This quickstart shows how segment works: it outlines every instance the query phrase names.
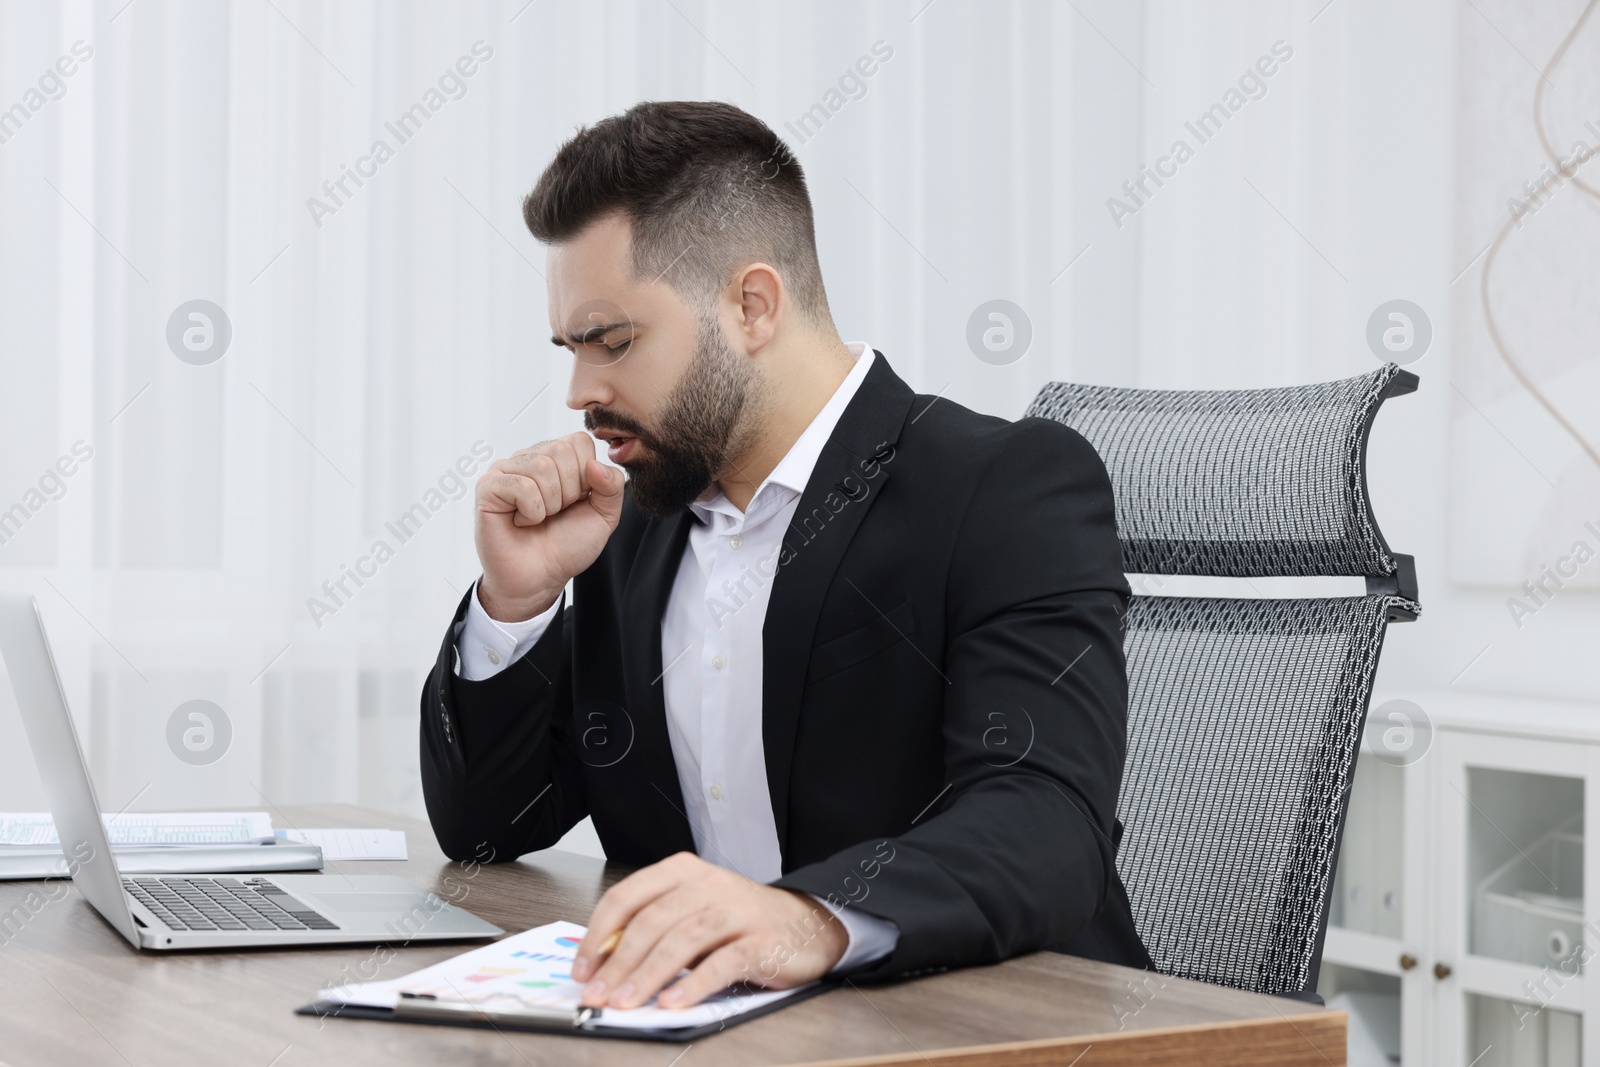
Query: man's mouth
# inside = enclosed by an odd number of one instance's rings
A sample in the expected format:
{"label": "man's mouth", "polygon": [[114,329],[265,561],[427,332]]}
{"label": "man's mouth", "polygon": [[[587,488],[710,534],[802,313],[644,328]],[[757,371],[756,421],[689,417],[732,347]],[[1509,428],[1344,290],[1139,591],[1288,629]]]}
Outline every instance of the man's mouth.
{"label": "man's mouth", "polygon": [[595,431],[595,435],[607,443],[609,451],[609,458],[616,463],[620,463],[626,460],[635,449],[637,439],[632,436],[622,434],[614,430],[605,430]]}

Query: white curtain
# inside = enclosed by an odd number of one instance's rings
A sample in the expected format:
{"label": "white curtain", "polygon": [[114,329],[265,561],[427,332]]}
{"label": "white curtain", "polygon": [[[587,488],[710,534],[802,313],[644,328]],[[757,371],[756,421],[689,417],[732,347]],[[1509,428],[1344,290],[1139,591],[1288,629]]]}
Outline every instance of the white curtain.
{"label": "white curtain", "polygon": [[[1465,534],[1450,527],[1452,369],[1470,258],[1457,187],[1510,149],[1479,122],[1465,88],[1492,74],[1510,100],[1532,77],[1495,28],[1541,64],[1580,6],[1523,21],[1510,3],[1249,2],[908,0],[796,4],[702,1],[442,3],[70,1],[0,4],[0,580],[40,597],[104,806],[265,806],[326,799],[419,814],[417,695],[457,599],[476,576],[468,489],[484,459],[581,426],[564,402],[568,359],[547,343],[542,251],[520,225],[519,200],[574,128],[650,98],[718,98],[741,104],[790,140],[810,177],[828,297],[844,338],[870,341],[916,389],[1011,418],[1052,378],[1186,388],[1265,386],[1345,377],[1378,365],[1365,343],[1366,318],[1383,300],[1407,298],[1427,309],[1435,332],[1419,395],[1396,400],[1375,427],[1371,487],[1389,541],[1418,556],[1428,616],[1391,633],[1386,678],[1445,686],[1473,659],[1462,686],[1593,696],[1583,657],[1559,655],[1596,632],[1593,598],[1568,596],[1538,643],[1503,631],[1505,590],[1479,590],[1445,565]],[[1033,329],[1027,353],[1000,366],[975,356],[966,338],[972,312],[996,298],[1020,305]],[[232,727],[225,757],[201,766],[173,755],[168,722],[187,700],[213,701]],[[0,687],[0,810],[43,804],[6,687]],[[199,299],[223,308],[232,337],[220,360],[181,359],[167,339],[174,312]],[[1133,201],[1128,191],[1183,138],[1193,153]],[[1186,127],[1221,101],[1230,115],[1203,143]],[[1518,141],[1515,174],[1536,174],[1539,157]],[[1274,72],[1240,87],[1265,56]]]}
{"label": "white curtain", "polygon": [[[520,224],[520,201],[558,145],[576,129],[643,99],[720,98],[745,106],[789,139],[810,174],[829,298],[845,338],[871,341],[915,387],[1015,418],[1041,382],[1070,374],[1071,251],[1071,89],[1064,60],[1085,30],[1072,10],[1051,5],[659,2],[348,3],[112,1],[0,6],[1,107],[21,101],[28,115],[0,146],[0,510],[20,501],[60,457],[91,451],[0,545],[0,582],[39,596],[105,807],[242,806],[342,800],[418,814],[417,697],[458,598],[476,576],[469,489],[484,459],[581,426],[564,402],[569,359],[547,342],[542,251]],[[976,359],[964,340],[970,311],[994,297],[1024,305],[1035,327],[1030,352],[1006,367]],[[168,720],[188,700],[211,700],[232,727],[225,757],[199,766],[173,756]],[[219,305],[232,328],[225,355],[201,366],[178,357],[166,338],[173,313],[195,299]],[[43,805],[6,686],[1,695],[0,810]],[[22,95],[80,42],[86,57],[32,110]],[[1124,129],[1137,117],[1137,96],[1121,101]]]}

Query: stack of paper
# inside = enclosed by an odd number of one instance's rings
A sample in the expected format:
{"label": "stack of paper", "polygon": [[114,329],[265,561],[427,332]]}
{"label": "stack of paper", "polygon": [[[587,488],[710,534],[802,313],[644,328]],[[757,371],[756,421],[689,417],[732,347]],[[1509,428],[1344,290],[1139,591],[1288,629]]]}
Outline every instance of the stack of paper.
{"label": "stack of paper", "polygon": [[325,859],[329,861],[372,860],[406,860],[408,855],[405,832],[401,830],[381,829],[280,829],[275,832],[279,839],[291,843],[315,844],[322,848]]}
{"label": "stack of paper", "polygon": [[[126,812],[101,815],[110,841],[126,873],[189,872],[202,869],[211,848],[225,871],[307,869],[315,853],[278,847],[262,850],[258,859],[245,859],[241,847],[253,853],[252,846],[315,845],[322,849],[322,862],[407,859],[405,831],[384,829],[296,829],[275,831],[268,812]],[[0,881],[62,877],[69,874],[50,813],[0,813]]]}
{"label": "stack of paper", "polygon": [[[101,815],[113,847],[264,845],[280,842],[319,845],[327,861],[374,860],[406,860],[407,851],[405,831],[388,829],[274,829],[268,812],[134,812]],[[50,813],[0,813],[0,848],[59,849],[59,839]]]}
{"label": "stack of paper", "polygon": [[[145,846],[243,844],[266,844],[275,840],[270,816],[266,812],[140,813],[101,814],[113,846]],[[60,844],[50,813],[0,813],[0,846],[46,847]]]}

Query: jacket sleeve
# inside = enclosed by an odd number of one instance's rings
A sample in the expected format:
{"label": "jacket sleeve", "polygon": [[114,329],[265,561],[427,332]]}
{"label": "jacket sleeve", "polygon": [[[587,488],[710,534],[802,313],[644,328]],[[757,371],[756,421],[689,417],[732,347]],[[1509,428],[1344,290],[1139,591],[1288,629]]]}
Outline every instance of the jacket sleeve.
{"label": "jacket sleeve", "polygon": [[470,681],[455,674],[456,626],[463,620],[469,603],[464,597],[422,691],[420,734],[421,778],[429,819],[442,850],[454,860],[504,861],[553,845],[588,812],[580,769],[571,744],[571,607],[563,607],[531,649],[505,669],[482,681]]}
{"label": "jacket sleeve", "polygon": [[940,668],[948,681],[942,708],[946,788],[902,835],[869,840],[786,875],[775,884],[816,894],[892,921],[902,932],[894,952],[857,973],[859,978],[875,979],[996,961],[1063,941],[1092,923],[1107,898],[1114,876],[1113,822],[1126,748],[1126,680],[1121,627],[1131,594],[1121,566],[1110,481],[1093,447],[1073,430],[1049,419],[1021,419],[967,501],[947,576],[946,639]]}

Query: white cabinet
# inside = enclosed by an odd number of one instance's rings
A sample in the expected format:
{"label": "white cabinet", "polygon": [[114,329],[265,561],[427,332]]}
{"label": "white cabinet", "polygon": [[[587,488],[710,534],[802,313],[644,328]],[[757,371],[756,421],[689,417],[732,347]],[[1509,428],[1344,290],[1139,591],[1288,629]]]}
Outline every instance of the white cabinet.
{"label": "white cabinet", "polygon": [[1600,707],[1449,692],[1376,693],[1348,814],[1318,989],[1331,1004],[1351,1011],[1351,1063],[1499,1067],[1600,1067],[1600,982],[1593,957],[1600,945],[1600,850],[1587,847],[1585,828],[1600,821]]}

